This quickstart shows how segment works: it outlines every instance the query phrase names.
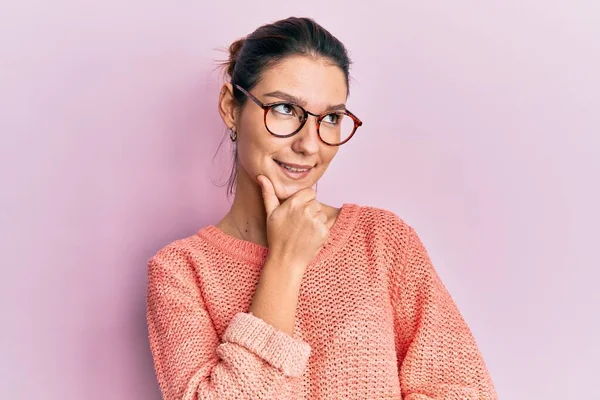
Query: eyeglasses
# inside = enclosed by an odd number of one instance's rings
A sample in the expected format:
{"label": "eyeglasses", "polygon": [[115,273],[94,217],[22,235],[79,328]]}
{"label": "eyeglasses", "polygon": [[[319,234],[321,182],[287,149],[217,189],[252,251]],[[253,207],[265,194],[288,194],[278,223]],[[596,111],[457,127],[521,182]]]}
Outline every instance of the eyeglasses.
{"label": "eyeglasses", "polygon": [[335,111],[322,114],[315,114],[308,111],[299,105],[288,102],[263,103],[245,89],[236,84],[235,87],[251,99],[256,104],[264,110],[264,120],[265,126],[268,132],[277,137],[284,138],[291,137],[300,131],[306,123],[309,115],[316,117],[317,131],[320,139],[326,144],[332,146],[339,146],[349,141],[355,133],[358,128],[362,125],[362,121],[359,119],[348,110]]}

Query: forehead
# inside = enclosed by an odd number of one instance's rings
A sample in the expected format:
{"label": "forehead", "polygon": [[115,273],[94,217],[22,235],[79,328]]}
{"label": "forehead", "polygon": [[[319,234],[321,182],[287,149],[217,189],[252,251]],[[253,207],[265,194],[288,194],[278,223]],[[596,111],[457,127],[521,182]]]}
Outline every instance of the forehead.
{"label": "forehead", "polygon": [[260,95],[275,91],[281,91],[306,100],[308,107],[318,108],[333,104],[340,104],[345,103],[347,96],[346,78],[342,70],[328,59],[305,56],[290,56],[264,71],[259,82],[256,86],[256,92]]}

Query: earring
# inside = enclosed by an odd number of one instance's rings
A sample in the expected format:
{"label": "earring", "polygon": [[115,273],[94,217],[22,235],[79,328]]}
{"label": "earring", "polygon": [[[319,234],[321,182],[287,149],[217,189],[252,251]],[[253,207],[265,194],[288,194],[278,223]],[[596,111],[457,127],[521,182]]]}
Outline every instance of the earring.
{"label": "earring", "polygon": [[233,128],[229,128],[230,132],[230,138],[232,142],[235,142],[237,139],[237,133]]}

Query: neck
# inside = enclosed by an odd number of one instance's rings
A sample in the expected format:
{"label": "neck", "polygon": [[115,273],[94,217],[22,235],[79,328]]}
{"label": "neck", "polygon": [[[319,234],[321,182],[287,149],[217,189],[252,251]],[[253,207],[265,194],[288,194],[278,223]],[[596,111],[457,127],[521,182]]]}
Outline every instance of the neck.
{"label": "neck", "polygon": [[240,174],[236,183],[236,189],[233,203],[227,217],[229,218],[234,230],[238,232],[238,236],[242,239],[248,241],[267,247],[266,214],[263,198],[259,185],[255,182],[240,168],[239,170]]}

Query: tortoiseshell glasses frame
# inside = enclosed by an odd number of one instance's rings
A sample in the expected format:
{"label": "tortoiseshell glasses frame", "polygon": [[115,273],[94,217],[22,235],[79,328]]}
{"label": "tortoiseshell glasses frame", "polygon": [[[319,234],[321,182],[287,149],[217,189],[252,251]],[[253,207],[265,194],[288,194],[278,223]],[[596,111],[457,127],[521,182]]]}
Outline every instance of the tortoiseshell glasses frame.
{"label": "tortoiseshell glasses frame", "polygon": [[[362,126],[363,122],[347,109],[342,111],[328,112],[321,114],[315,114],[308,111],[296,104],[284,101],[280,101],[271,103],[264,103],[249,92],[237,84],[234,86],[253,101],[253,102],[264,110],[264,124],[268,132],[274,136],[281,138],[288,138],[298,133],[304,126],[308,120],[309,115],[316,117],[318,135],[321,141],[326,144],[332,146],[339,146],[349,141],[354,135],[358,127]],[[267,117],[269,112],[272,108],[281,105],[291,105],[302,110],[304,114],[299,127],[293,132],[289,134],[281,135],[275,133],[270,130],[267,124]],[[324,140],[320,132],[321,120],[332,114],[343,114],[352,119],[354,123],[353,129],[349,136],[339,143],[330,143]]]}

